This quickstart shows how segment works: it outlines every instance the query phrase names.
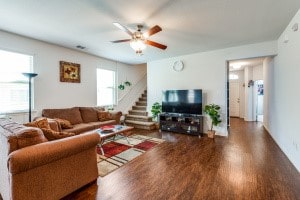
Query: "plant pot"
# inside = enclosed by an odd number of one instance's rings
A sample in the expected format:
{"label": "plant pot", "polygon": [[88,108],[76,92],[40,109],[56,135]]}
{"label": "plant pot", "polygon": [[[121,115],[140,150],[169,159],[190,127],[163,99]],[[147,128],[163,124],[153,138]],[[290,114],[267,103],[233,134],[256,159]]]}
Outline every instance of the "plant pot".
{"label": "plant pot", "polygon": [[207,134],[209,138],[214,138],[215,136],[215,131],[213,130],[208,130]]}
{"label": "plant pot", "polygon": [[160,126],[158,122],[155,123],[155,128],[158,129],[160,128]]}

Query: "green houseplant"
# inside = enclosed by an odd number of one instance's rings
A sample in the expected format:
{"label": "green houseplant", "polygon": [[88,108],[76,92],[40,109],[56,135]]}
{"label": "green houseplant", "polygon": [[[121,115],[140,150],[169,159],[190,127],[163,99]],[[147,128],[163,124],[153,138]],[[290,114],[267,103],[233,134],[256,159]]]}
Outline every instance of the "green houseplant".
{"label": "green houseplant", "polygon": [[126,81],[122,83],[117,87],[121,90],[124,90],[126,85],[128,87],[129,87],[133,84],[132,83],[126,80]]}
{"label": "green houseplant", "polygon": [[125,85],[121,84],[117,87],[121,90],[124,90],[125,89]]}
{"label": "green houseplant", "polygon": [[162,110],[162,107],[160,103],[156,102],[152,105],[151,111],[152,115],[154,121],[158,122],[158,117]]}
{"label": "green houseplant", "polygon": [[213,138],[214,138],[215,132],[213,129],[214,126],[218,126],[222,121],[221,121],[219,112],[220,110],[220,106],[215,104],[208,104],[210,105],[206,105],[204,109],[204,112],[210,117],[211,121],[211,126],[209,131],[208,132],[208,137]]}
{"label": "green houseplant", "polygon": [[126,80],[124,83],[124,85],[129,86],[133,85],[130,83],[132,82],[130,82]]}

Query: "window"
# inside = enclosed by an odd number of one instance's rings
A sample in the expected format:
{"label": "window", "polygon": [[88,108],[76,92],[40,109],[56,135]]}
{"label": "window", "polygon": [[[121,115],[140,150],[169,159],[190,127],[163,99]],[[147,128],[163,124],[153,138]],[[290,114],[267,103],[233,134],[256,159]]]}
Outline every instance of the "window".
{"label": "window", "polygon": [[110,70],[98,69],[97,70],[97,105],[99,106],[103,106],[114,105],[116,100],[115,81],[115,71]]}
{"label": "window", "polygon": [[235,80],[239,79],[238,75],[236,74],[229,74],[229,79],[231,80]]}
{"label": "window", "polygon": [[33,56],[27,55],[11,52],[0,50],[0,113],[3,113],[19,111],[23,111],[28,109],[28,78],[21,74],[24,72],[30,72],[32,68],[33,62]]}

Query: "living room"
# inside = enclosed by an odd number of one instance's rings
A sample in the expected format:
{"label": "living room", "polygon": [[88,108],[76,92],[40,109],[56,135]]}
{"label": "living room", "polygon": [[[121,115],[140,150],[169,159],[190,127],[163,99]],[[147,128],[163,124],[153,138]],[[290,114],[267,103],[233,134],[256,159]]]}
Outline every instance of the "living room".
{"label": "living room", "polygon": [[[49,21],[49,27],[44,29],[44,36],[34,34],[39,31],[33,26],[35,22],[30,23],[31,18],[37,18],[44,11],[39,11],[28,19],[29,23],[22,21],[22,15],[13,17],[10,23],[17,27],[28,26],[22,31],[18,32],[3,22],[11,15],[7,12],[29,12],[13,3],[2,3],[0,26],[0,50],[24,54],[33,56],[33,72],[38,74],[33,81],[33,106],[32,117],[41,116],[43,108],[67,108],[79,106],[97,106],[97,68],[115,71],[116,86],[128,80],[133,84],[124,90],[116,90],[117,94],[114,110],[126,114],[143,92],[147,88],[147,110],[150,116],[151,105],[156,102],[161,102],[161,91],[168,89],[203,89],[203,105],[214,103],[220,105],[222,123],[215,128],[219,136],[214,140],[217,144],[220,138],[228,138],[229,134],[227,127],[227,97],[226,84],[228,80],[227,73],[227,61],[260,57],[268,57],[273,59],[265,70],[268,71],[265,85],[269,88],[265,92],[267,107],[265,111],[263,126],[290,162],[287,170],[292,169],[299,173],[300,166],[299,152],[300,144],[297,123],[299,108],[299,94],[293,89],[299,83],[298,76],[300,60],[298,54],[300,47],[300,37],[298,27],[300,19],[299,3],[295,1],[289,1],[284,8],[285,18],[278,16],[274,21],[281,19],[286,23],[278,29],[277,36],[271,39],[261,34],[255,42],[244,43],[240,41],[228,44],[223,44],[222,48],[211,48],[196,49],[194,45],[189,48],[183,45],[186,53],[167,52],[180,47],[166,42],[168,47],[165,51],[149,47],[142,56],[136,55],[128,44],[110,44],[110,40],[125,39],[127,35],[112,25],[109,19],[106,26],[111,26],[110,38],[105,39],[110,48],[117,49],[115,55],[112,50],[106,52],[105,48],[96,50],[89,47],[91,43],[83,43],[72,38],[66,42],[61,38],[61,44],[47,42],[48,29],[53,29]],[[60,82],[60,61],[70,62],[80,64],[80,83],[72,83]],[[1,113],[20,123],[28,123],[28,111],[19,113]],[[116,15],[116,20],[123,19],[108,4],[91,1],[102,13],[110,12]],[[163,43],[169,40],[162,40],[159,35],[165,38],[164,31],[172,28],[170,21],[169,27],[161,25],[163,30],[154,37],[158,41]],[[166,9],[176,3],[169,1],[164,1],[156,10]],[[173,70],[174,63],[181,60],[185,65],[182,71]],[[295,184],[294,189],[299,189],[299,174],[289,184]],[[126,25],[130,25],[138,20],[145,21],[141,19],[132,19],[132,21],[128,18],[126,22],[120,21]],[[204,133],[208,131],[210,121],[204,118]],[[150,28],[160,22],[145,20]],[[223,36],[229,39],[237,37],[233,28],[232,35]],[[76,49],[75,45],[87,46],[86,50]],[[98,179],[98,186],[110,178]],[[267,5],[261,6],[267,11],[268,5],[273,6],[269,1],[265,1]],[[205,137],[201,139],[209,146],[211,141]],[[82,34],[79,29],[73,29],[73,34]],[[166,133],[165,137],[174,139],[172,133]],[[192,30],[193,23],[183,20]],[[149,56],[154,52],[159,54],[155,59]],[[276,4],[274,11],[279,11],[280,6]],[[235,196],[227,193],[229,199],[234,199]],[[63,32],[56,29],[58,33],[65,37]],[[194,44],[201,44],[201,40],[196,40]],[[197,33],[194,37],[200,37],[201,33]],[[147,158],[151,158],[151,150],[148,154]],[[209,46],[204,38],[202,42]],[[112,175],[113,179],[117,179],[117,175]],[[214,2],[215,7],[221,2]],[[176,39],[184,38],[181,34]],[[267,193],[271,200],[273,195]],[[260,28],[267,30],[268,26]],[[151,133],[157,136],[161,133]],[[90,192],[97,186],[92,186]],[[184,136],[179,135],[175,140]],[[192,136],[189,140],[196,140]],[[125,197],[130,197],[128,192]],[[102,193],[96,189],[96,193]],[[136,199],[132,193],[132,199]],[[236,13],[237,17],[242,14]],[[156,197],[167,197],[157,195]],[[17,24],[15,20],[20,20]],[[120,200],[123,196],[118,196]]]}

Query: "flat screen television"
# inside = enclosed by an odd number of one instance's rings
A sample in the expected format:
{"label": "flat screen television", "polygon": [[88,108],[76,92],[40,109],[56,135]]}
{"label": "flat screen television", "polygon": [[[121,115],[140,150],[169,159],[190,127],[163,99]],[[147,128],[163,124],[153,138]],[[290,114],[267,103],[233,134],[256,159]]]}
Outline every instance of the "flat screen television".
{"label": "flat screen television", "polygon": [[172,113],[189,114],[202,115],[202,90],[200,89],[194,89],[192,90],[169,90],[163,91],[162,106],[162,112],[167,113]]}

